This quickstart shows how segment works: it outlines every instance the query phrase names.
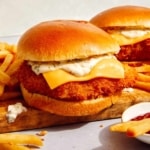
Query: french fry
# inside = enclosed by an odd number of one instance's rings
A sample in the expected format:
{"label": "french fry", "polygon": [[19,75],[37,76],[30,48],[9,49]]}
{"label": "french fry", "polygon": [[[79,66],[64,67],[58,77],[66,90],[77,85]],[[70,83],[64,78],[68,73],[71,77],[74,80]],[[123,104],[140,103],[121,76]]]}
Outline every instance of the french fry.
{"label": "french fry", "polygon": [[6,43],[4,42],[0,42],[0,50],[6,49],[5,48]]}
{"label": "french fry", "polygon": [[139,81],[135,81],[135,85],[134,86],[141,89],[148,91],[150,91],[150,82],[145,82]]}
{"label": "french fry", "polygon": [[150,131],[150,118],[146,118],[148,119],[145,119],[138,121],[135,125],[131,126],[127,129],[127,135],[131,137],[135,137],[141,135],[142,135],[147,132]]}
{"label": "french fry", "polygon": [[8,54],[7,55],[4,60],[0,67],[1,72],[2,71],[6,71],[7,67],[8,68],[12,61],[14,56],[12,56],[14,55],[10,53]]}
{"label": "french fry", "polygon": [[126,122],[120,123],[110,126],[110,131],[117,132],[126,132],[129,127],[137,124],[137,121],[130,121]]}
{"label": "french fry", "polygon": [[14,144],[18,145],[16,144],[23,145],[31,145],[39,147],[39,146],[43,146],[43,143],[40,137],[35,135],[23,134],[18,134],[6,133],[4,134],[0,134],[0,143],[9,143]]}
{"label": "french fry", "polygon": [[136,121],[129,121],[120,123],[110,126],[110,131],[117,132],[126,132],[127,136],[134,137],[141,135],[149,131],[150,131],[150,118],[147,118],[142,120]]}
{"label": "french fry", "polygon": [[137,80],[146,82],[150,82],[150,75],[139,73],[138,72]]}
{"label": "french fry", "polygon": [[0,97],[4,92],[4,84],[0,83]]}
{"label": "french fry", "polygon": [[0,149],[3,150],[32,150],[30,148],[22,145],[18,145],[7,143],[0,143]]}
{"label": "french fry", "polygon": [[16,54],[17,50],[17,49],[16,45],[12,44],[8,44],[7,42],[6,47],[6,49],[11,53],[12,53]]}
{"label": "french fry", "polygon": [[143,73],[146,72],[150,72],[150,65],[148,64],[138,67],[136,67],[134,68],[138,71],[137,72]]}
{"label": "french fry", "polygon": [[8,84],[10,80],[10,76],[8,75],[4,72],[0,70],[0,83],[7,84]]}
{"label": "french fry", "polygon": [[0,59],[4,59],[9,53],[7,50],[0,50]]}
{"label": "french fry", "polygon": [[6,71],[7,74],[11,76],[11,74],[12,76],[14,72],[15,73],[20,66],[20,64],[23,62],[21,61],[23,60],[19,59],[16,58],[10,65],[8,69]]}

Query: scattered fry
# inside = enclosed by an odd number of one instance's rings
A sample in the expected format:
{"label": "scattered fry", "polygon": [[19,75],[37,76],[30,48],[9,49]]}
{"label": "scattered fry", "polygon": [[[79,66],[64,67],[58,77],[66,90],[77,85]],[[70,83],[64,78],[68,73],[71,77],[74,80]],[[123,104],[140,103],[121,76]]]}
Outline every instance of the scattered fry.
{"label": "scattered fry", "polygon": [[49,132],[45,130],[43,130],[38,133],[36,134],[39,136],[44,136]]}
{"label": "scattered fry", "polygon": [[119,123],[111,126],[110,129],[110,131],[117,132],[126,132],[128,128],[136,124],[138,122],[136,121],[129,121],[127,122]]}
{"label": "scattered fry", "polygon": [[0,143],[7,143],[14,144],[18,145],[16,144],[23,145],[31,145],[36,146],[38,147],[43,145],[43,143],[39,136],[34,135],[22,134],[17,134],[7,133],[5,134],[0,134]]}
{"label": "scattered fry", "polygon": [[149,131],[150,131],[150,119],[148,118],[146,119],[145,119],[138,121],[138,123],[133,126],[129,127],[127,130],[127,135],[131,137],[135,137],[143,134]]}
{"label": "scattered fry", "polygon": [[43,146],[43,142],[41,138],[40,137],[36,135],[23,134],[7,133],[3,133],[5,134],[0,134],[0,149],[5,150],[31,150],[33,146],[33,148],[38,148],[42,146]]}
{"label": "scattered fry", "polygon": [[116,124],[111,126],[110,129],[110,131],[122,132],[126,132],[127,135],[131,137],[135,137],[143,134],[149,131],[150,131],[150,118],[147,118],[142,120],[136,121],[129,121],[121,123]]}
{"label": "scattered fry", "polygon": [[0,143],[0,149],[3,150],[31,150],[31,149],[27,147],[22,145],[18,145],[7,143]]}

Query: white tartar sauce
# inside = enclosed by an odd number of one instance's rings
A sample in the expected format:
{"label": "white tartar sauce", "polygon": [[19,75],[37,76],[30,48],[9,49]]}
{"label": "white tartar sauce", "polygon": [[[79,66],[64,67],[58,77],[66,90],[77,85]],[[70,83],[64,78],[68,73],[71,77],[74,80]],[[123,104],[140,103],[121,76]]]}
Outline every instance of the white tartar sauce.
{"label": "white tartar sauce", "polygon": [[135,90],[132,88],[125,88],[124,87],[123,92],[133,92]]}
{"label": "white tartar sauce", "polygon": [[120,32],[122,33],[121,34],[129,38],[134,38],[143,36],[149,33],[150,33],[150,30],[124,30]]}
{"label": "white tartar sauce", "polygon": [[76,60],[64,62],[49,62],[45,63],[39,62],[31,62],[27,63],[31,66],[33,72],[35,72],[38,76],[38,74],[50,71],[53,71],[58,69],[62,69],[76,76],[83,76],[89,73],[92,69],[98,62],[103,60],[105,59],[109,59],[111,58],[116,59],[115,56],[111,55],[105,55],[107,56],[95,57],[83,60]]}
{"label": "white tartar sauce", "polygon": [[28,109],[21,104],[23,103],[18,102],[18,103],[11,105],[8,106],[8,110],[6,111],[8,111],[6,115],[7,119],[8,119],[8,123],[13,123],[19,114],[23,113],[21,112],[26,112],[27,110]]}

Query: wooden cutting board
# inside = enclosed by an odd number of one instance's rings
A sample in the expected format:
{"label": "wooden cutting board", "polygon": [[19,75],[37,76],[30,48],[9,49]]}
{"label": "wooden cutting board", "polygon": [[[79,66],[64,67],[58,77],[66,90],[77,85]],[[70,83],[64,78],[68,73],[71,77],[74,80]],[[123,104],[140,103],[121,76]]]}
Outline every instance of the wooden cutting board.
{"label": "wooden cutting board", "polygon": [[[123,111],[130,106],[137,103],[145,101],[150,101],[150,93],[146,93],[147,95],[145,96],[144,97],[145,93],[144,91],[140,92],[137,90],[135,95],[135,91],[134,93],[126,92],[126,94],[125,96],[121,96],[116,104],[114,104],[109,108],[106,109],[102,111],[97,114],[90,116],[74,117],[70,117],[60,116],[52,114],[27,106],[23,99],[11,100],[4,101],[0,101],[0,133],[25,130],[40,128],[53,126],[60,125],[85,122],[101,120],[108,119],[116,118],[120,117]],[[20,114],[13,123],[8,123],[7,116],[6,118],[7,110],[8,106],[11,104],[15,104],[18,102],[24,103],[22,104],[27,107],[27,111]],[[137,96],[138,93],[138,98]]]}

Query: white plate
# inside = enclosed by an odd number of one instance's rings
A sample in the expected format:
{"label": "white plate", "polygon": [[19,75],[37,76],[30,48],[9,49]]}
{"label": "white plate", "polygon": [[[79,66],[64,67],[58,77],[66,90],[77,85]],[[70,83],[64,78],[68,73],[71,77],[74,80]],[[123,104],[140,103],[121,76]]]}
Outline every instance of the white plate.
{"label": "white plate", "polygon": [[[121,121],[120,117],[119,119],[115,119],[85,123],[69,125],[56,127],[51,127],[43,129],[39,129],[26,131],[22,131],[21,133],[27,133],[34,134],[42,130],[47,130],[48,134],[44,137],[44,146],[38,150],[136,150],[148,150],[150,149],[149,145],[142,143],[135,139],[126,137],[124,134],[118,133],[114,133],[109,131],[109,126],[115,123],[117,123]],[[3,41],[12,43],[16,44],[19,38],[19,36],[11,36],[7,37],[0,37],[0,41]]]}
{"label": "white plate", "polygon": [[[150,113],[150,102],[142,102],[137,104],[136,104],[130,107],[123,112],[122,117],[122,121],[125,122],[130,120],[138,116],[143,115],[147,113]],[[145,143],[150,144],[150,134],[146,134],[136,137],[137,139]]]}

